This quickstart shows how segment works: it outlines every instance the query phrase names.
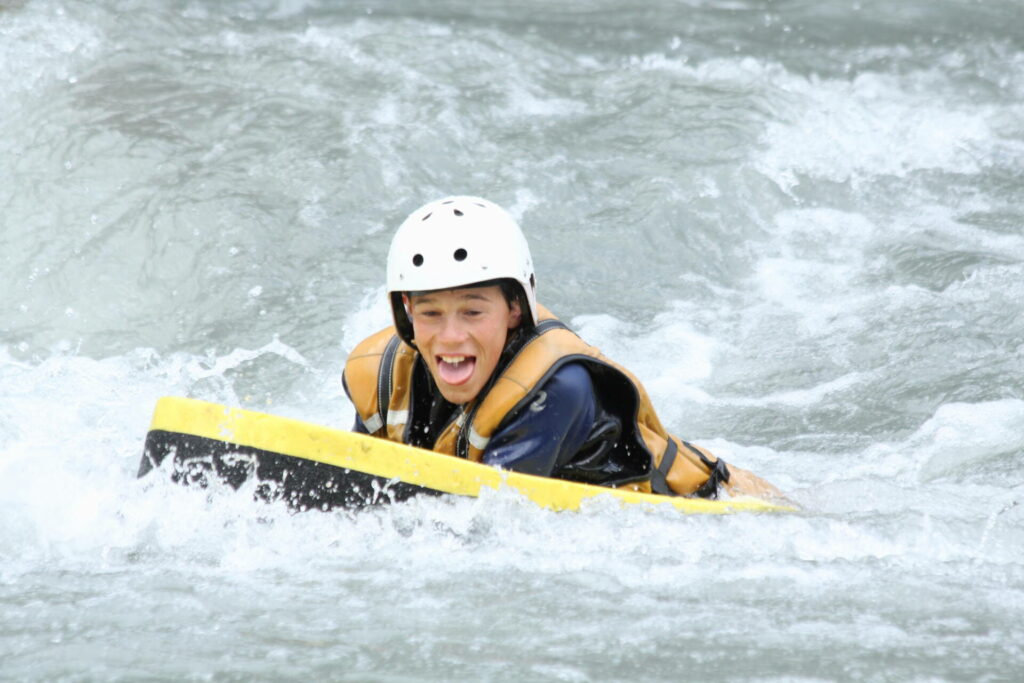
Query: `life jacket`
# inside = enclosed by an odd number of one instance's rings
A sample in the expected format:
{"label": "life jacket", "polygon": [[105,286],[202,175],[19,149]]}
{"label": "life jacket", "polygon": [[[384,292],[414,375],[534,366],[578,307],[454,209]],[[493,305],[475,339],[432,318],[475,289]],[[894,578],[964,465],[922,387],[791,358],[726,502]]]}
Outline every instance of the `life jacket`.
{"label": "life jacket", "polygon": [[[599,406],[613,415],[621,427],[595,454],[583,457],[558,475],[564,478],[661,494],[715,497],[720,483],[729,482],[730,469],[703,449],[669,434],[661,423],[643,386],[632,373],[602,355],[598,349],[586,343],[543,307],[539,306],[539,322],[511,359],[482,390],[474,400],[460,407],[457,415],[435,439],[431,450],[480,462],[491,437],[510,419],[536,399],[548,378],[569,361],[584,364],[592,378]],[[362,341],[348,356],[342,380],[368,433],[400,443],[410,443],[412,375],[419,358],[418,351],[401,340],[391,326]]]}

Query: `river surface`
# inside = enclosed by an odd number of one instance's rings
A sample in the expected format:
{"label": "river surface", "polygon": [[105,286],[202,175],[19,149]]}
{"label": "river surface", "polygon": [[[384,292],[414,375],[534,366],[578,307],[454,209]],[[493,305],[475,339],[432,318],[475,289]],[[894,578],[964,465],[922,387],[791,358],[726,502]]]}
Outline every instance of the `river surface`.
{"label": "river surface", "polygon": [[[189,2],[6,0],[0,6],[0,680],[1017,681],[1024,670],[1024,4],[1008,0],[805,1],[673,0],[327,2],[312,0]],[[346,428],[354,416],[338,381],[348,349],[389,320],[382,291],[390,235],[407,213],[429,200],[455,193],[484,195],[519,218],[534,250],[541,300],[594,344],[642,377],[670,429],[775,482],[803,506],[801,514],[704,517],[596,502],[580,513],[548,513],[503,490],[479,499],[428,499],[362,513],[290,513],[227,489],[195,491],[135,476],[152,407],[161,395],[185,395]]]}

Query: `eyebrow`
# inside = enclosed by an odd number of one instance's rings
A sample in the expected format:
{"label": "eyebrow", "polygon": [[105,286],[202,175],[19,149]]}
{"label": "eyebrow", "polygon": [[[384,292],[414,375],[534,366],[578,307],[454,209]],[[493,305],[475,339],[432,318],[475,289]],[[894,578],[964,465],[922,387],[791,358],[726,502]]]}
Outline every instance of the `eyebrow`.
{"label": "eyebrow", "polygon": [[[462,300],[479,300],[489,302],[490,298],[478,293],[469,292],[458,296]],[[418,304],[435,303],[435,298],[430,295],[421,295],[416,298],[416,300],[411,302],[413,306]]]}

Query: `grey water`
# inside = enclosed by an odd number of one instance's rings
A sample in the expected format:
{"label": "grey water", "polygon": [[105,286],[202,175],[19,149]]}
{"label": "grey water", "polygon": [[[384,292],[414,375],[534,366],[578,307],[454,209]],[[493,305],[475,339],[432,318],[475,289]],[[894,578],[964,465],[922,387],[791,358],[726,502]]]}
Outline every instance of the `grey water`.
{"label": "grey water", "polygon": [[[1012,681],[1024,678],[1024,6],[1015,1],[631,0],[436,2],[29,0],[0,2],[0,680],[435,680]],[[290,513],[231,490],[196,491],[134,477],[153,404],[162,395],[186,395],[347,428],[354,416],[338,381],[346,352],[385,323],[384,262],[391,233],[407,213],[428,200],[455,193],[484,195],[519,218],[534,250],[541,301],[644,381],[669,428],[776,483],[804,507],[799,514],[708,517],[597,502],[578,513],[549,513],[503,490],[479,499],[429,499],[362,513]]]}

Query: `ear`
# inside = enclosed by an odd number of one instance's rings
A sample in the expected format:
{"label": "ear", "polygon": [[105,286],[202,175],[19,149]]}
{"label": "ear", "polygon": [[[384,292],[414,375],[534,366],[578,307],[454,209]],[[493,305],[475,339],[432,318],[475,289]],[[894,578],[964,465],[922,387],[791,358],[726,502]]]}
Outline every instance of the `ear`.
{"label": "ear", "polygon": [[402,293],[401,296],[402,300],[407,316],[411,316],[411,303],[409,298],[406,293]]}
{"label": "ear", "polygon": [[519,300],[511,301],[510,308],[510,314],[508,326],[508,329],[515,329],[520,325],[522,318],[521,306]]}

